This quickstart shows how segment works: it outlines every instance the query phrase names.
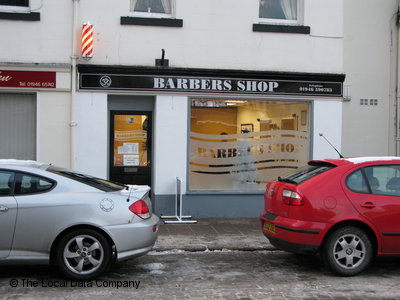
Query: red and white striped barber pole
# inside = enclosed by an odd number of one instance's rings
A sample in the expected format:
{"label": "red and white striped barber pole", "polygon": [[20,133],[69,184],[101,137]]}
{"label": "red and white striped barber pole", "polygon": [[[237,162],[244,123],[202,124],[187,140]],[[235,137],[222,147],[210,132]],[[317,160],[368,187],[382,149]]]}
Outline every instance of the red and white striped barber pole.
{"label": "red and white striped barber pole", "polygon": [[92,58],[93,54],[93,25],[88,22],[83,24],[82,29],[82,56],[83,58],[88,59]]}

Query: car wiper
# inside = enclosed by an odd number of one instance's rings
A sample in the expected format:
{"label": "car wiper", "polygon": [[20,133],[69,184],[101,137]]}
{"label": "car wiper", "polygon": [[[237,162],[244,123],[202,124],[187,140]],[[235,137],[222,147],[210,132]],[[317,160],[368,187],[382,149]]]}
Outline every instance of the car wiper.
{"label": "car wiper", "polygon": [[278,180],[278,181],[283,182],[294,184],[298,185],[297,184],[297,182],[288,178],[281,178],[279,175]]}

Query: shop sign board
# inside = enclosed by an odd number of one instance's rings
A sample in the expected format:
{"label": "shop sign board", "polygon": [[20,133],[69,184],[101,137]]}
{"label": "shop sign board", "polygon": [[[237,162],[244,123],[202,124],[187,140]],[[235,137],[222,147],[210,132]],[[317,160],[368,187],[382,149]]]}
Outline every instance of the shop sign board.
{"label": "shop sign board", "polygon": [[0,88],[19,88],[38,89],[36,88],[45,89],[49,89],[56,88],[56,72],[36,71],[26,71],[4,70],[0,70]]}
{"label": "shop sign board", "polygon": [[80,89],[111,90],[153,91],[166,92],[175,92],[191,93],[195,92],[248,94],[271,95],[294,95],[315,96],[342,97],[342,82],[308,81],[261,79],[219,78],[203,77],[175,76],[128,75],[124,74],[104,74],[80,73]]}

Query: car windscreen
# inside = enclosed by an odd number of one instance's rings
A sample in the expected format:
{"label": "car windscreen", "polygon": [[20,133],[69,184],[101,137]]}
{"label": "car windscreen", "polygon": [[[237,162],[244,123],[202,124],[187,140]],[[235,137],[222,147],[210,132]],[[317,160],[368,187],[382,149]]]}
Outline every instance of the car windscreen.
{"label": "car windscreen", "polygon": [[104,179],[98,178],[88,175],[65,169],[60,168],[52,166],[46,169],[48,171],[68,178],[86,184],[90,186],[98,189],[105,192],[110,192],[119,191],[125,189],[126,187],[125,185],[109,181]]}
{"label": "car windscreen", "polygon": [[293,173],[288,175],[284,177],[279,177],[278,180],[281,181],[290,183],[295,184],[299,184],[318,175],[331,169],[335,167],[334,165],[327,163],[322,163],[324,162],[320,163],[313,163],[305,166],[298,169]]}

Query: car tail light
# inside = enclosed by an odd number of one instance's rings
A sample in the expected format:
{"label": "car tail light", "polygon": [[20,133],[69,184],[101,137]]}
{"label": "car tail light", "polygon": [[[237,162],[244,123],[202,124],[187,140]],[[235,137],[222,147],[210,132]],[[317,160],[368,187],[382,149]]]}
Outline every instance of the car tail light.
{"label": "car tail light", "polygon": [[136,201],[136,202],[129,206],[129,210],[143,219],[147,219],[150,218],[150,212],[148,206],[145,201],[141,200]]}
{"label": "car tail light", "polygon": [[300,206],[304,205],[304,202],[302,196],[301,196],[297,193],[293,191],[284,189],[282,193],[283,202],[288,205],[296,206]]}

